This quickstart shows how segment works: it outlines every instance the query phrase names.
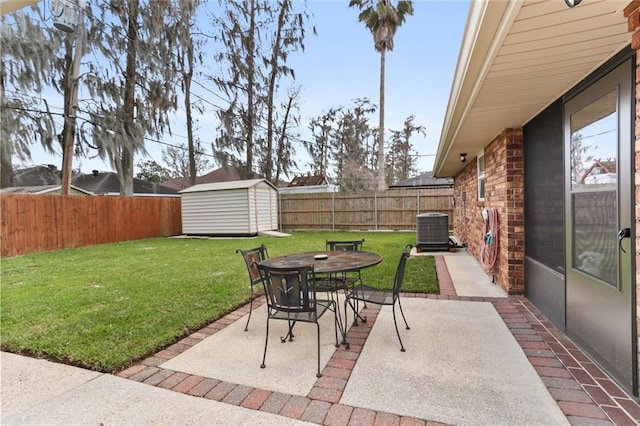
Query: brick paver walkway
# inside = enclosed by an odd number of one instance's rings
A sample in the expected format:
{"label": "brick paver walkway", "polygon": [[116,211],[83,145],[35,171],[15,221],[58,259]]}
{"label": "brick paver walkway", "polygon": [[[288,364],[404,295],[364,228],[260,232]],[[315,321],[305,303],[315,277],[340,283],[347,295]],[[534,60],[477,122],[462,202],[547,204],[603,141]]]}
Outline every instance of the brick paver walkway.
{"label": "brick paver walkway", "polygon": [[[441,423],[339,404],[340,398],[380,310],[380,306],[370,305],[362,312],[368,320],[350,329],[347,336],[350,343],[349,350],[339,346],[323,370],[323,376],[318,379],[306,397],[285,394],[159,368],[162,363],[178,355],[247,314],[249,309],[247,304],[156,354],[117,374],[121,377],[190,395],[324,425],[440,425]],[[556,327],[525,297],[494,298],[457,296],[442,256],[435,256],[440,290],[440,295],[403,294],[402,297],[488,302],[492,303],[567,418],[574,425],[598,425],[603,424],[640,425],[640,406],[621,389]],[[265,303],[263,296],[254,305],[254,309]]]}

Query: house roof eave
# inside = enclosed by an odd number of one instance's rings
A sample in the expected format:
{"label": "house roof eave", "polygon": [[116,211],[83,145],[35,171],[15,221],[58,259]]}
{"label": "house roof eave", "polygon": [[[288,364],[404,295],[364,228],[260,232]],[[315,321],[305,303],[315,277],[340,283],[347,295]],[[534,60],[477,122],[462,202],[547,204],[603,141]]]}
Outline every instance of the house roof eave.
{"label": "house roof eave", "polygon": [[450,95],[433,169],[435,177],[451,177],[441,175],[444,161],[450,154],[455,136],[475,97],[500,44],[508,31],[507,23],[511,22],[524,0],[509,1],[471,1],[465,30]]}
{"label": "house roof eave", "polygon": [[[489,143],[506,128],[521,127],[629,44],[631,38],[623,11],[630,0],[610,0],[598,2],[583,2],[575,8],[569,8],[561,1],[518,0],[507,2],[496,0],[472,1],[434,163],[434,177],[453,177]],[[467,153],[467,163],[458,160],[461,153]]]}

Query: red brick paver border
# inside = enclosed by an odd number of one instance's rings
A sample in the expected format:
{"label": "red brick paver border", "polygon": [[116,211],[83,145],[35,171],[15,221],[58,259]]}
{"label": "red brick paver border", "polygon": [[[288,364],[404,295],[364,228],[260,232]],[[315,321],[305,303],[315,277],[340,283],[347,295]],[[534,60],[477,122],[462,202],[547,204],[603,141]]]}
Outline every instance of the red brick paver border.
{"label": "red brick paver border", "polygon": [[[119,372],[117,376],[168,389],[185,394],[212,399],[234,405],[325,425],[443,425],[441,423],[343,405],[339,402],[348,380],[380,311],[380,306],[370,305],[362,312],[367,318],[367,322],[359,322],[358,327],[351,327],[347,335],[350,345],[349,350],[342,346],[337,348],[307,396],[303,397],[264,390],[203,377],[162,369],[158,366],[243,317],[249,311],[247,304],[137,364]],[[540,312],[529,300],[522,296],[512,296],[508,298],[466,297],[457,295],[443,257],[435,255],[440,295],[406,294],[401,296],[445,300],[490,302],[507,326],[567,419],[573,424],[593,424],[640,425],[640,406],[636,400],[630,397]],[[254,310],[266,302],[263,295],[254,301]]]}

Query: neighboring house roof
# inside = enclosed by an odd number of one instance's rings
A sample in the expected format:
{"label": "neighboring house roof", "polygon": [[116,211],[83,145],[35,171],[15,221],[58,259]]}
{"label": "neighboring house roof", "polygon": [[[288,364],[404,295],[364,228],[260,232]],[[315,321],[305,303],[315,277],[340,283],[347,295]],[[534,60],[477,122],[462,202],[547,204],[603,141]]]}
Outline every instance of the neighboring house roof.
{"label": "neighboring house roof", "polygon": [[469,162],[505,128],[522,126],[629,44],[631,37],[622,9],[628,1],[584,1],[576,8],[568,8],[564,1],[521,0],[517,1],[490,0],[470,2],[470,9],[434,165],[434,175],[440,177],[452,177],[465,166],[459,159],[460,153],[467,153]]}
{"label": "neighboring house roof", "polygon": [[[57,194],[61,193],[61,185],[43,185],[39,186],[16,186],[4,188],[0,189],[0,192],[4,193],[21,194]],[[86,191],[81,188],[71,185],[70,188],[70,193],[73,195],[88,195],[90,196],[95,195],[90,192]]]}
{"label": "neighboring house roof", "polygon": [[277,191],[277,189],[274,185],[265,179],[252,179],[248,180],[242,180],[223,182],[210,183],[195,185],[180,191],[181,194],[184,193],[212,191],[239,189],[249,188],[264,182]]}
{"label": "neighboring house roof", "polygon": [[310,186],[325,185],[329,185],[325,175],[321,174],[322,175],[305,175],[295,176],[292,180],[286,187]]}
{"label": "neighboring house roof", "polygon": [[[236,181],[242,179],[237,168],[230,166],[224,166],[208,173],[202,176],[196,177],[196,185],[200,184],[231,181]],[[170,187],[179,190],[185,189],[191,186],[190,181],[188,177],[181,177],[175,178],[162,182],[162,185]]]}
{"label": "neighboring house roof", "polygon": [[583,174],[580,180],[580,183],[586,183],[588,178],[593,183],[602,183],[611,182],[611,178],[617,174],[617,166],[616,161],[612,160],[601,160],[595,159],[593,163]]}
{"label": "neighboring house roof", "polygon": [[[117,174],[113,172],[95,172],[91,174],[81,174],[72,176],[72,186],[84,191],[92,194],[115,195],[119,194],[120,190],[120,185]],[[35,166],[14,171],[13,187],[23,187],[61,185],[61,171],[53,166]],[[178,193],[176,189],[134,178],[133,181],[133,189],[134,195],[153,195],[157,194],[168,195],[175,195]]]}
{"label": "neighboring house roof", "polygon": [[[113,172],[96,172],[91,174],[85,174],[74,177],[72,181],[77,186],[96,194],[114,195],[120,193],[120,183],[117,174]],[[133,178],[133,191],[134,195],[145,194],[162,194],[166,195],[179,193],[175,189],[163,185]]]}
{"label": "neighboring house roof", "polygon": [[20,169],[14,170],[13,186],[18,187],[44,186],[47,185],[57,185],[61,184],[61,171],[52,165],[41,165]]}
{"label": "neighboring house roof", "polygon": [[438,187],[438,188],[445,187],[453,187],[454,182],[452,178],[435,178],[432,171],[429,171],[415,177],[405,180],[401,181],[389,186],[390,189],[399,188],[410,188],[425,187],[429,188]]}

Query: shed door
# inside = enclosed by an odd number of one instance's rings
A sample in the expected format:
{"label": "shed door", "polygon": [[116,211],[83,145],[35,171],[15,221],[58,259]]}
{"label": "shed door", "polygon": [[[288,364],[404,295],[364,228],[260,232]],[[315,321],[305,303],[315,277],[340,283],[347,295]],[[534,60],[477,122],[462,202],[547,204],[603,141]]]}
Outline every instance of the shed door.
{"label": "shed door", "polygon": [[631,61],[627,61],[565,104],[565,143],[566,249],[567,333],[573,337],[599,362],[629,390],[633,389],[634,361],[631,259],[634,249],[630,244],[630,238],[618,239],[619,229],[631,227],[631,162],[632,72]]}

